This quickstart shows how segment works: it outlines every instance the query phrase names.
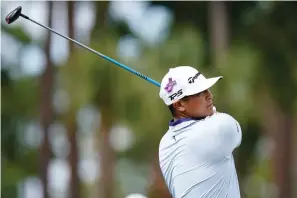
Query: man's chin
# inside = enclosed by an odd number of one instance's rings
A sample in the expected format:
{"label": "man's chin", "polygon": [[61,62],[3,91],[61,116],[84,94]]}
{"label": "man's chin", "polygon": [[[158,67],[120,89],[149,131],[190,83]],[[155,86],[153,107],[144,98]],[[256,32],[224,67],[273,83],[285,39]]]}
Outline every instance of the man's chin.
{"label": "man's chin", "polygon": [[211,110],[208,115],[208,116],[212,116],[215,112],[212,110]]}
{"label": "man's chin", "polygon": [[208,116],[212,116],[216,111],[216,109],[213,105],[213,108],[210,109],[208,115]]}

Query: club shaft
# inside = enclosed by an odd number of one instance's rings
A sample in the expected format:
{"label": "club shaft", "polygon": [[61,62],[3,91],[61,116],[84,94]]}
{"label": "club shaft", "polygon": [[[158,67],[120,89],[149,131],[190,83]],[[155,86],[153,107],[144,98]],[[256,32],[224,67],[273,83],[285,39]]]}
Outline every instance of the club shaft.
{"label": "club shaft", "polygon": [[21,14],[22,17],[38,25],[43,27],[43,28],[47,29],[52,32],[68,40],[73,42],[78,45],[86,49],[103,58],[126,70],[140,77],[157,86],[160,87],[160,83],[138,72],[123,64],[103,54],[98,52],[79,42],[66,36],[65,36],[49,27],[43,25],[31,19],[25,15]]}

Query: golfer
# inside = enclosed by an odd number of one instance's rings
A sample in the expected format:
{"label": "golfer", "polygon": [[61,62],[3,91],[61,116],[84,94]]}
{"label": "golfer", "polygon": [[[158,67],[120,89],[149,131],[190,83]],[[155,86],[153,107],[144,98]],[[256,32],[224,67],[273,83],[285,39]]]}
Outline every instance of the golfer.
{"label": "golfer", "polygon": [[162,138],[159,145],[159,162],[162,173],[168,188],[174,198],[240,198],[240,192],[236,170],[232,153],[236,147],[240,146],[242,135],[240,125],[233,117],[225,113],[216,112],[213,102],[213,96],[208,89],[223,77],[206,78],[194,68],[189,66],[179,66],[169,70],[162,80],[159,94],[171,111],[173,118],[169,123],[169,129]]}

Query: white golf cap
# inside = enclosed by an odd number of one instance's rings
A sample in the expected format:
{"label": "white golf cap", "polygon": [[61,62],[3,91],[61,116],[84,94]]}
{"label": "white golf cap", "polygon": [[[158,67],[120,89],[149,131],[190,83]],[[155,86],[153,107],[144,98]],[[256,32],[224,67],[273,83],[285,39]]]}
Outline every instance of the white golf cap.
{"label": "white golf cap", "polygon": [[173,68],[169,69],[169,71],[163,78],[161,82],[160,90],[159,95],[164,102],[168,106],[176,102],[186,96],[193,95],[199,93],[208,89],[216,83],[219,79],[223,78],[222,76],[210,78],[206,78],[196,69],[190,66],[180,66]]}

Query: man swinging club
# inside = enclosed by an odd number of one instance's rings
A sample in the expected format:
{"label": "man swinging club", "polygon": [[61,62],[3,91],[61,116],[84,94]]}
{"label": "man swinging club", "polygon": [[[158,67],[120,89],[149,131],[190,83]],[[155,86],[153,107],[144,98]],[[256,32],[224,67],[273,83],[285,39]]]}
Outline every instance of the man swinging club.
{"label": "man swinging club", "polygon": [[194,68],[189,66],[180,66],[169,70],[162,80],[159,94],[169,108],[173,116],[173,120],[169,121],[169,128],[161,140],[159,146],[159,161],[161,170],[168,188],[174,198],[240,198],[240,193],[237,175],[232,152],[236,148],[240,145],[242,137],[241,127],[237,121],[228,114],[217,112],[212,102],[213,96],[209,90],[221,77],[210,78],[206,79],[203,75]]}
{"label": "man swinging club", "polygon": [[132,73],[151,83],[160,87],[160,96],[169,107],[172,113],[174,118],[169,124],[169,129],[160,142],[159,151],[160,166],[168,187],[174,198],[205,198],[209,197],[222,198],[236,198],[240,197],[237,175],[232,154],[233,150],[241,144],[241,129],[237,121],[227,114],[215,112],[215,109],[212,103],[212,95],[208,89],[218,81],[221,77],[207,79],[194,68],[186,66],[177,67],[170,70],[165,76],[160,84],[154,80],[109,57],[90,48],[48,27],[43,25],[23,14],[21,5],[6,16],[5,20],[9,25],[21,17],[42,27],[74,43]]}

